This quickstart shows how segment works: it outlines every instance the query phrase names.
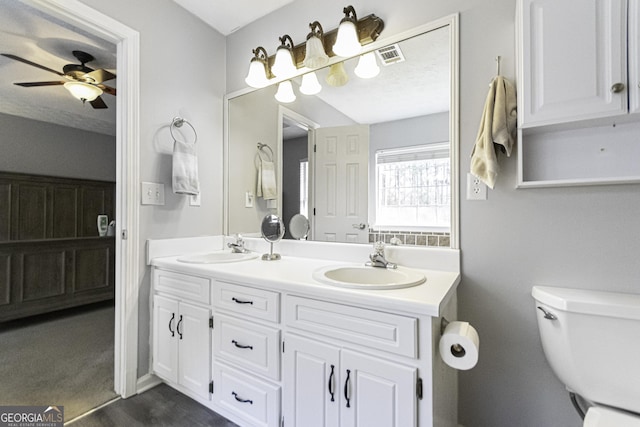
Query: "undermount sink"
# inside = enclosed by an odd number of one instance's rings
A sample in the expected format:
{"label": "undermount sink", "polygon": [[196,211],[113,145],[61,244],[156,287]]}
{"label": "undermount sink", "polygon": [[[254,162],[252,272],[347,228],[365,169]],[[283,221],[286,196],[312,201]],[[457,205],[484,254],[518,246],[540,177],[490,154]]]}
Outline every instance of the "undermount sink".
{"label": "undermount sink", "polygon": [[257,258],[258,254],[255,252],[235,253],[229,250],[222,250],[208,253],[187,255],[177,259],[178,261],[186,263],[203,264],[222,263],[226,263],[244,261]]}
{"label": "undermount sink", "polygon": [[400,266],[395,269],[391,269],[375,267],[364,265],[352,265],[348,266],[332,266],[320,268],[313,273],[313,278],[322,283],[345,288],[368,289],[376,290],[387,289],[396,289],[416,286],[425,282],[426,278],[421,272]]}

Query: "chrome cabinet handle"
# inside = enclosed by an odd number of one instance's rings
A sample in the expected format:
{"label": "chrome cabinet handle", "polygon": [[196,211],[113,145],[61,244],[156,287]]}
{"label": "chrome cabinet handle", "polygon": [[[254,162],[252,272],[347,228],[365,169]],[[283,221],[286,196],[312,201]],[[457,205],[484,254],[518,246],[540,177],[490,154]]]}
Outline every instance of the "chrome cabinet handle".
{"label": "chrome cabinet handle", "polygon": [[236,302],[238,304],[248,304],[253,305],[253,301],[246,301],[240,300],[234,297],[232,297],[232,301]]}
{"label": "chrome cabinet handle", "polygon": [[171,325],[175,318],[175,313],[172,313],[172,316],[168,324],[169,331],[171,332],[171,336],[174,337],[175,335],[175,331],[173,330]]}
{"label": "chrome cabinet handle", "polygon": [[622,83],[616,83],[612,85],[611,89],[610,89],[612,93],[618,93],[622,92],[625,88],[625,85]]}
{"label": "chrome cabinet handle", "polygon": [[554,314],[546,310],[540,306],[536,307],[544,313],[544,318],[546,319],[553,320],[557,320],[557,316]]}
{"label": "chrome cabinet handle", "polygon": [[331,402],[335,401],[334,392],[335,394],[334,385],[334,374],[335,376],[334,370],[335,366],[331,364],[331,371],[328,383],[328,390],[331,396]]}
{"label": "chrome cabinet handle", "polygon": [[350,408],[349,388],[350,374],[351,371],[350,370],[346,370],[347,376],[344,386],[344,396],[346,400],[346,407],[349,408]]}
{"label": "chrome cabinet handle", "polygon": [[240,344],[235,340],[230,341],[238,348],[243,349],[248,349],[253,350],[253,346],[249,345],[242,345]]}
{"label": "chrome cabinet handle", "polygon": [[178,323],[176,327],[176,331],[177,331],[179,335],[179,339],[182,340],[183,338],[183,334],[180,329],[181,324],[182,324],[183,317],[184,316],[180,315]]}
{"label": "chrome cabinet handle", "polygon": [[232,392],[233,397],[234,395],[235,400],[241,403],[246,403],[253,404],[253,400],[248,399],[244,399],[240,398],[236,392]]}

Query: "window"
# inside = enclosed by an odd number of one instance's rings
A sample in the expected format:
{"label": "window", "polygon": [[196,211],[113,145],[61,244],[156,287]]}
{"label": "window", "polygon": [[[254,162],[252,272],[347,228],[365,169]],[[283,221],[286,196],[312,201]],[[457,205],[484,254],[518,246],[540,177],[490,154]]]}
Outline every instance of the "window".
{"label": "window", "polygon": [[375,156],[376,166],[376,227],[387,227],[392,226],[403,230],[424,229],[450,231],[450,163],[448,142],[428,145],[377,151]]}
{"label": "window", "polygon": [[309,164],[308,159],[301,159],[299,165],[299,172],[300,182],[299,180],[300,198],[299,213],[307,217],[309,216],[308,209],[308,168]]}

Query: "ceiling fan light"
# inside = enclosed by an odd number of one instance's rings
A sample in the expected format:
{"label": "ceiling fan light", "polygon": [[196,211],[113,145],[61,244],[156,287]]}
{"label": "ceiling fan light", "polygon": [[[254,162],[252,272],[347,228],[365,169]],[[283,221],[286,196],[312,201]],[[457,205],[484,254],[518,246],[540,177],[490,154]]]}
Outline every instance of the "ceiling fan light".
{"label": "ceiling fan light", "polygon": [[278,89],[275,95],[275,99],[283,103],[290,103],[296,100],[296,96],[293,90],[292,83],[288,80],[282,82],[278,84]]}
{"label": "ceiling fan light", "polygon": [[290,36],[286,35],[280,38],[281,44],[277,49],[273,66],[271,71],[276,77],[283,78],[288,78],[293,76],[297,72],[297,67],[295,66],[292,52],[293,44]]}
{"label": "ceiling fan light", "polygon": [[359,60],[357,65],[354,70],[354,72],[358,77],[366,79],[375,77],[380,73],[380,69],[377,63],[375,53],[373,52],[369,52],[362,55]]}
{"label": "ceiling fan light", "polygon": [[87,83],[74,81],[64,83],[64,87],[76,98],[84,102],[87,101],[94,101],[98,96],[102,95],[103,91],[98,87]]}
{"label": "ceiling fan light", "polygon": [[318,80],[315,72],[310,72],[302,76],[302,82],[300,88],[300,92],[306,95],[314,95],[320,92],[322,88]]}
{"label": "ceiling fan light", "polygon": [[339,62],[330,66],[329,73],[326,78],[327,83],[331,86],[336,87],[342,86],[346,84],[349,79],[348,75],[345,70],[343,63]]}
{"label": "ceiling fan light", "polygon": [[359,54],[361,50],[361,46],[358,35],[357,26],[357,17],[354,9],[351,5],[343,9],[345,16],[341,21],[339,25],[335,43],[332,49],[335,54],[342,57],[350,57]]}

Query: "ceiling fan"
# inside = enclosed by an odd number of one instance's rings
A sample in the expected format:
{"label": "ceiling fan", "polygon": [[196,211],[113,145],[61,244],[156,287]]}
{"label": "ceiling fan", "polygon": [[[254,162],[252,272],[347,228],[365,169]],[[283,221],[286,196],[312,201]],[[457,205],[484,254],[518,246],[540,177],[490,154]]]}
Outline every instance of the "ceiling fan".
{"label": "ceiling fan", "polygon": [[0,53],[3,56],[50,72],[67,79],[66,81],[51,81],[35,82],[13,83],[16,85],[24,87],[30,87],[62,85],[75,97],[83,102],[89,101],[93,108],[98,109],[108,108],[104,101],[100,96],[104,93],[116,96],[116,89],[103,84],[103,82],[116,78],[116,75],[104,69],[99,69],[95,70],[84,65],[96,59],[91,55],[82,51],[75,50],[71,52],[80,62],[80,64],[68,64],[64,66],[62,72],[57,71],[12,54]]}

